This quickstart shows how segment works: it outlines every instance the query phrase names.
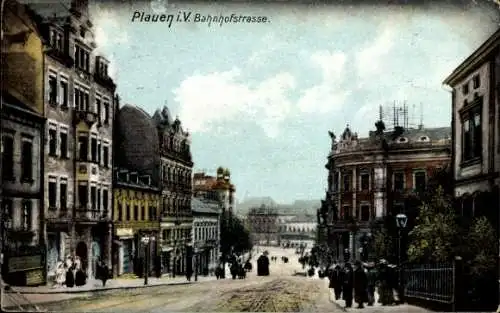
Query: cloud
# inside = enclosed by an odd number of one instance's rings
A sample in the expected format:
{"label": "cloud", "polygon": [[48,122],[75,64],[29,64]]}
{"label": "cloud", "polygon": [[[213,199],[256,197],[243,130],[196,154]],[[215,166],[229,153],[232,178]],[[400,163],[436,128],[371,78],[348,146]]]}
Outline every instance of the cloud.
{"label": "cloud", "polygon": [[246,120],[255,121],[266,133],[270,137],[277,136],[281,122],[286,118],[292,108],[292,104],[287,95],[289,90],[295,88],[295,78],[289,73],[283,72],[267,79],[254,87],[242,82],[242,71],[238,68],[234,68],[228,71],[212,73],[205,75],[198,74],[187,78],[174,91],[175,100],[180,104],[180,114],[184,122],[191,131],[208,131],[217,127],[221,122],[230,121],[242,121]]}
{"label": "cloud", "polygon": [[319,51],[311,54],[311,61],[313,65],[321,71],[322,78],[319,84],[313,86],[303,91],[297,105],[300,110],[305,113],[313,113],[311,112],[325,113],[341,107],[350,91],[341,88],[345,77],[344,70],[347,57],[344,53],[340,52]]}
{"label": "cloud", "polygon": [[120,45],[127,45],[129,41],[129,35],[120,25],[119,15],[111,9],[96,5],[93,9],[91,14],[95,25],[94,29],[94,34],[97,47],[96,52],[105,56],[110,61],[109,74],[112,78],[117,79],[118,73],[118,64],[114,58],[114,54],[106,53],[110,50]]}
{"label": "cloud", "polygon": [[366,47],[356,54],[356,68],[359,77],[364,79],[367,78],[372,77],[377,74],[382,67],[380,65],[385,57],[389,54],[394,45],[395,31],[393,27],[384,25],[379,35]]}

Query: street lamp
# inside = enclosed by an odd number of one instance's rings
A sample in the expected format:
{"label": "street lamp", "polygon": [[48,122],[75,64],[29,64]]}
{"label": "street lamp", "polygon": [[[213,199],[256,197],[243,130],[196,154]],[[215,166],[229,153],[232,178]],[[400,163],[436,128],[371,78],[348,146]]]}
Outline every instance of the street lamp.
{"label": "street lamp", "polygon": [[408,219],[406,215],[401,213],[396,215],[396,225],[398,229],[398,287],[401,288],[401,259],[402,255],[401,246],[401,240],[402,230],[406,227]]}
{"label": "street lamp", "polygon": [[154,242],[155,241],[155,237],[154,236],[144,235],[141,239],[142,244],[143,242],[144,247],[144,251],[145,255],[144,260],[144,285],[148,285],[149,267],[149,254],[150,242]]}

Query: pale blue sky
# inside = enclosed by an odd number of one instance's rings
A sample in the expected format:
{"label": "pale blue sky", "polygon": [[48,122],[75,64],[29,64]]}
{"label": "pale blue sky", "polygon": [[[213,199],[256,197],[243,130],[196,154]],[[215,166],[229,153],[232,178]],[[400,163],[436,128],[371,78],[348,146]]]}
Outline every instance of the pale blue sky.
{"label": "pale blue sky", "polygon": [[172,114],[179,116],[192,135],[192,150],[196,169],[215,169],[220,165],[230,168],[237,191],[237,198],[269,196],[280,202],[291,202],[296,199],[319,199],[324,197],[327,173],[324,167],[330,146],[329,129],[339,134],[348,123],[363,137],[374,127],[379,105],[406,100],[410,105],[423,106],[425,126],[446,126],[450,124],[450,95],[441,85],[442,80],[495,30],[495,13],[474,7],[463,10],[439,7],[426,10],[407,7],[343,7],[325,6],[314,8],[270,5],[248,6],[169,5],[165,13],[177,13],[180,9],[203,14],[245,14],[266,15],[271,21],[265,24],[228,24],[221,27],[190,23],[168,25],[160,23],[131,23],[133,10],[143,10],[147,13],[164,11],[159,0],[152,6],[148,3],[135,8],[94,6],[92,11],[99,48],[112,62],[112,74],[116,79],[122,103],[138,105],[150,113],[167,102]]}

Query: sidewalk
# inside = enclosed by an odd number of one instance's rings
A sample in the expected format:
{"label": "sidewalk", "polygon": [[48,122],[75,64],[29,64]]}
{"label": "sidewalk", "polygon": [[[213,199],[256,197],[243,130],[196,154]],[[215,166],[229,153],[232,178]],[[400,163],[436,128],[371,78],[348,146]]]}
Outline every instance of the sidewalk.
{"label": "sidewalk", "polygon": [[[77,287],[69,288],[62,286],[48,286],[26,287],[21,287],[11,286],[12,289],[22,294],[56,294],[79,293],[83,293],[99,291],[122,289],[144,288],[168,285],[179,285],[193,283],[195,282],[193,275],[190,283],[184,276],[170,277],[165,276],[161,278],[151,277],[148,280],[148,285],[144,285],[144,278],[133,278],[129,279],[119,278],[107,280],[105,288],[102,285],[102,281],[98,280],[89,280],[86,285]],[[198,276],[198,282],[208,281],[217,279],[214,276]]]}

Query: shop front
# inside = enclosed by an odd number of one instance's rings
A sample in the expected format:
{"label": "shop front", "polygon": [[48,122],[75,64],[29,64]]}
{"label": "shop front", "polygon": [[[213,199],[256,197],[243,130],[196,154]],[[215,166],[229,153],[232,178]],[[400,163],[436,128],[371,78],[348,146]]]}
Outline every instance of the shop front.
{"label": "shop front", "polygon": [[115,228],[115,234],[118,244],[117,246],[118,250],[118,263],[117,261],[118,268],[117,273],[119,276],[125,274],[129,274],[134,272],[135,247],[134,234],[134,230],[131,228]]}
{"label": "shop front", "polygon": [[8,249],[4,251],[4,261],[2,271],[3,278],[7,284],[15,286],[34,286],[43,285],[46,283],[45,266],[46,258],[45,247],[41,246],[21,246],[16,249]]}

